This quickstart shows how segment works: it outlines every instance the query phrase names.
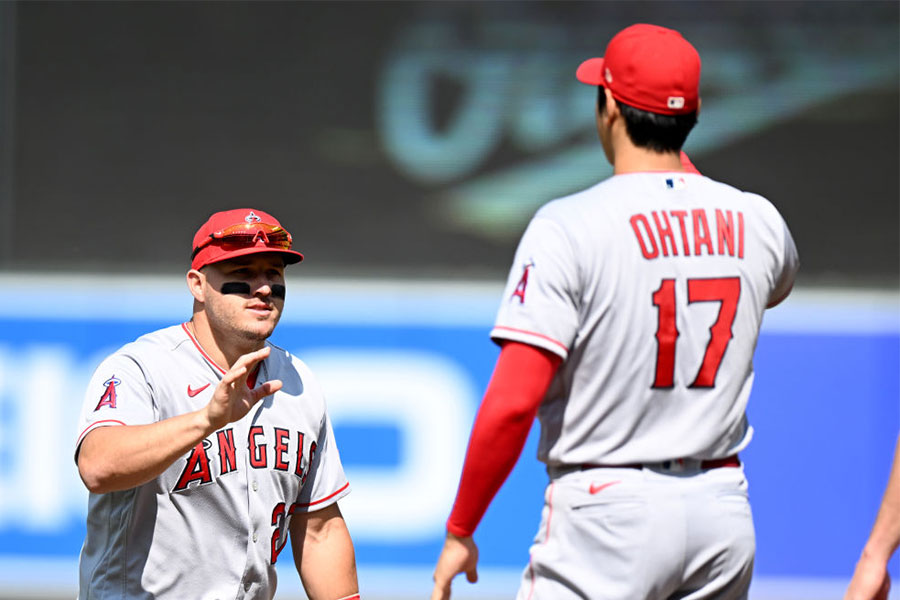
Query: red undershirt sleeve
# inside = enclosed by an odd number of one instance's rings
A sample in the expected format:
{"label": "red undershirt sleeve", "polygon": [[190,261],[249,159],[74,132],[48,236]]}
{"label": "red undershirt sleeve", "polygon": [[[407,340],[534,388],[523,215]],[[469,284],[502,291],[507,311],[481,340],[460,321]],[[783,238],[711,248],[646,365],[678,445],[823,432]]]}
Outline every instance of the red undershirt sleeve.
{"label": "red undershirt sleeve", "polygon": [[471,536],[497,492],[512,470],[520,455],[537,412],[562,359],[552,352],[523,343],[507,341],[502,349],[472,429],[457,495],[447,526],[448,532],[461,537]]}

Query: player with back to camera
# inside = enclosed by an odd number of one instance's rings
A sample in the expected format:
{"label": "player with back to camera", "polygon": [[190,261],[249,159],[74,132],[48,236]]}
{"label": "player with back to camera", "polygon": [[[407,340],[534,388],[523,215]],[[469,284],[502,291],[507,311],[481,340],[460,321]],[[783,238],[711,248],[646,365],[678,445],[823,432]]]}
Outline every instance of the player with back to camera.
{"label": "player with back to camera", "polygon": [[748,596],[755,550],[755,536],[743,467],[737,454],[749,444],[752,430],[744,413],[753,379],[752,359],[765,309],[781,302],[790,293],[798,265],[797,252],[784,220],[767,200],[689,171],[680,159],[680,149],[698,117],[701,61],[694,47],[675,30],[639,23],[621,31],[610,40],[603,58],[585,60],[575,73],[581,82],[599,87],[595,126],[615,175],[587,190],[550,202],[538,210],[521,238],[491,337],[503,346],[472,430],[455,504],[448,520],[446,540],[435,569],[432,600],[449,598],[452,578],[463,571],[471,583],[477,580],[478,548],[471,537],[488,506],[517,460],[536,414],[541,424],[538,458],[546,464],[549,477],[541,519],[519,587],[518,600],[740,599]]}
{"label": "player with back to camera", "polygon": [[359,599],[353,544],[337,503],[349,492],[321,389],[305,363],[268,341],[281,316],[285,299],[284,265],[300,262],[304,256],[292,249],[292,237],[273,216],[257,209],[237,209],[214,213],[196,232],[187,284],[193,299],[193,316],[188,322],[146,334],[104,359],[91,378],[83,403],[75,456],[81,478],[90,492],[86,536],[80,559],[80,600],[135,598],[160,599],[273,598],[276,587],[276,561],[289,536],[297,570],[310,600]]}

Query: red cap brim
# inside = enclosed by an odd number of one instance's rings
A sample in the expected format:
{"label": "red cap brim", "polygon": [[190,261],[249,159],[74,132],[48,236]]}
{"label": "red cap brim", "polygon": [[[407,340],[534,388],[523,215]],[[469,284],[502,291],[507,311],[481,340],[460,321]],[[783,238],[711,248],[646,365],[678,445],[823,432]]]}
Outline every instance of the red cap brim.
{"label": "red cap brim", "polygon": [[604,57],[586,59],[576,70],[576,78],[581,82],[590,85],[601,86],[605,86],[604,75],[603,77],[604,67]]}
{"label": "red cap brim", "polygon": [[296,251],[273,248],[262,245],[244,248],[226,252],[214,246],[210,245],[201,250],[192,261],[191,269],[199,269],[209,264],[212,264],[255,253],[267,253],[280,254],[286,264],[293,264],[301,262],[304,258],[302,254]]}

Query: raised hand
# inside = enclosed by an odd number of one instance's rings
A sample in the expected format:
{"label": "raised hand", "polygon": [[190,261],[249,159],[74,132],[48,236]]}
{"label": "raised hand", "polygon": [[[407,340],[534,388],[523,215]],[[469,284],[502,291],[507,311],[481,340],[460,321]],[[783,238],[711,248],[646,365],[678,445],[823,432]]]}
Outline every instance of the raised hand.
{"label": "raised hand", "polygon": [[244,417],[259,400],[278,391],[283,385],[280,380],[269,380],[255,389],[250,389],[247,385],[247,377],[260,362],[270,355],[271,349],[268,345],[261,349],[241,356],[224,376],[217,386],[206,408],[206,413],[212,430],[216,430]]}

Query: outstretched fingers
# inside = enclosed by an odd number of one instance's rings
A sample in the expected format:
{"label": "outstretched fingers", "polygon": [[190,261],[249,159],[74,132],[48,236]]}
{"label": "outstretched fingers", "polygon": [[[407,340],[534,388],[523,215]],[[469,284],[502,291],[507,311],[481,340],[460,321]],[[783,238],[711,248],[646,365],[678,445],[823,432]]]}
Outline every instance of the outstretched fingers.
{"label": "outstretched fingers", "polygon": [[257,364],[269,356],[271,349],[268,345],[259,350],[242,355],[227,372],[223,375],[222,382],[227,385],[232,385],[241,380],[246,381],[247,376],[253,371]]}
{"label": "outstretched fingers", "polygon": [[465,573],[468,583],[476,583],[478,579],[477,571],[478,555],[478,549],[471,537],[458,537],[448,533],[434,572],[434,584],[431,600],[448,600],[451,595],[451,587],[452,579],[461,573]]}
{"label": "outstretched fingers", "polygon": [[246,380],[249,370],[246,366],[241,366],[237,364],[224,374],[222,378],[222,383],[230,386],[242,379]]}
{"label": "outstretched fingers", "polygon": [[278,380],[266,382],[252,390],[247,387],[248,376],[256,368],[258,364],[270,355],[271,349],[268,345],[259,350],[242,355],[223,376],[206,409],[206,415],[210,426],[213,430],[232,422],[237,421],[249,412],[262,398],[279,390],[282,386],[282,382]]}
{"label": "outstretched fingers", "polygon": [[232,368],[232,370],[240,368],[244,368],[247,372],[251,372],[256,366],[259,363],[269,356],[271,352],[271,346],[264,346],[263,348],[243,355],[236,361]]}
{"label": "outstretched fingers", "polygon": [[269,380],[252,391],[254,403],[266,396],[273,394],[278,391],[283,387],[283,382],[280,380]]}

